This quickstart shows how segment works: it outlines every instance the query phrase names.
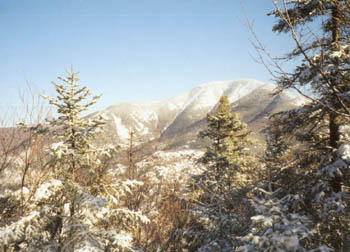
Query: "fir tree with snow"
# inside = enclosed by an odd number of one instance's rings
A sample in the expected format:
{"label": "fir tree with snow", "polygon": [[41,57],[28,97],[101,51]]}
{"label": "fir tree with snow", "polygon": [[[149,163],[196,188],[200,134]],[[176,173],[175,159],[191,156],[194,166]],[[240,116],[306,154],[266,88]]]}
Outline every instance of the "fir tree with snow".
{"label": "fir tree with snow", "polygon": [[[284,194],[300,195],[303,207],[298,210],[298,214],[308,217],[316,233],[313,247],[322,244],[336,250],[344,251],[350,249],[349,216],[349,165],[339,153],[339,148],[348,142],[346,126],[349,122],[350,113],[349,92],[350,71],[349,64],[350,60],[349,33],[350,15],[349,0],[328,0],[314,1],[302,0],[296,1],[283,0],[274,2],[276,9],[269,14],[278,19],[272,30],[279,33],[289,33],[295,43],[295,48],[282,59],[298,63],[291,72],[284,72],[278,61],[272,61],[278,69],[272,72],[280,88],[277,93],[287,89],[292,89],[309,98],[309,102],[305,104],[300,108],[280,113],[274,116],[286,137],[292,137],[300,143],[299,149],[294,149],[295,159],[283,164],[292,172],[288,182],[280,185]],[[310,92],[304,92],[305,88]]]}
{"label": "fir tree with snow", "polygon": [[245,252],[263,252],[270,251],[299,252],[327,252],[334,251],[325,245],[321,245],[316,248],[312,248],[312,239],[315,232],[312,221],[307,216],[299,214],[298,211],[301,202],[299,195],[287,195],[279,199],[273,194],[277,192],[265,192],[265,198],[259,199],[253,199],[256,212],[257,215],[252,217],[252,224],[247,235],[241,238],[245,245],[240,246],[236,251]]}
{"label": "fir tree with snow", "polygon": [[27,200],[22,216],[6,226],[0,228],[0,244],[4,251],[55,251],[132,251],[133,249],[131,233],[139,224],[149,220],[139,212],[129,210],[125,205],[127,198],[131,197],[133,189],[141,184],[134,180],[119,180],[108,167],[107,162],[116,150],[115,146],[104,148],[96,146],[95,138],[103,131],[104,121],[102,117],[88,118],[81,116],[81,112],[85,111],[96,102],[99,96],[95,96],[84,104],[90,94],[88,88],[77,85],[78,79],[77,74],[71,68],[67,78],[59,78],[64,84],[54,84],[58,93],[57,98],[46,97],[52,105],[56,106],[58,118],[49,120],[47,125],[28,126],[27,128],[36,134],[44,134],[54,142],[48,147],[47,165],[41,168],[48,173],[48,180],[37,188]]}

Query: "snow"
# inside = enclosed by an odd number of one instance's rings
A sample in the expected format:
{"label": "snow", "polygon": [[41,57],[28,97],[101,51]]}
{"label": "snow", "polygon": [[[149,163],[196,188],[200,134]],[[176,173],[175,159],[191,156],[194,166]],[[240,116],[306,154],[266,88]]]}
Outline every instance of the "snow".
{"label": "snow", "polygon": [[56,143],[52,143],[50,147],[52,151],[56,154],[58,158],[61,158],[64,153],[66,153],[68,150],[67,146],[62,142],[58,142]]}
{"label": "snow", "polygon": [[[295,206],[295,202],[300,199],[296,195],[287,195],[280,199],[275,198],[271,199],[260,199],[254,198],[254,204],[256,212],[259,214],[251,218],[253,223],[249,233],[241,239],[246,244],[238,249],[238,251],[247,251],[251,252],[256,251],[306,251],[303,247],[303,243],[299,242],[311,238],[314,232],[312,228],[312,222],[308,217],[297,213],[287,213],[292,209],[288,208],[285,208],[286,205]],[[316,249],[314,250],[307,250],[310,251],[323,251]],[[280,209],[277,211],[273,208]]]}
{"label": "snow", "polygon": [[138,119],[143,121],[158,120],[158,116],[155,110],[154,111],[154,107],[144,106],[140,104],[141,105],[136,104],[135,109],[133,115],[134,116]]}
{"label": "snow", "polygon": [[340,158],[341,157],[344,160],[350,161],[350,144],[348,143],[342,143],[339,148],[338,150],[338,154]]}
{"label": "snow", "polygon": [[[247,95],[252,92],[256,89],[265,85],[267,85],[263,83],[255,80],[245,79],[247,80],[229,81],[216,81],[203,84],[193,89],[189,93],[189,97],[188,101],[184,103],[186,107],[192,105],[194,109],[201,109],[210,108],[216,105],[222,95],[227,95],[230,103],[232,103]],[[272,85],[268,85],[269,87],[273,87]],[[273,88],[270,89],[273,90]]]}
{"label": "snow", "polygon": [[111,114],[114,120],[116,127],[118,136],[121,138],[123,138],[127,139],[129,136],[129,129],[124,126],[124,124],[122,124],[121,120],[122,119],[118,117],[113,114]]}
{"label": "snow", "polygon": [[148,127],[145,126],[145,123],[147,123],[151,121],[158,121],[158,116],[154,110],[148,109],[143,109],[139,107],[135,107],[137,108],[131,113],[131,116],[135,124],[134,125],[135,128],[138,135],[144,135],[149,134],[150,131]]}
{"label": "snow", "polygon": [[175,110],[179,107],[174,104],[170,102],[169,101],[168,108],[170,111],[173,111]]}
{"label": "snow", "polygon": [[152,164],[154,168],[154,177],[160,180],[164,179],[171,180],[176,180],[178,181],[183,180],[185,181],[187,177],[193,174],[197,174],[201,171],[201,167],[195,164],[197,159],[204,155],[202,151],[183,149],[185,150],[171,151],[158,151],[148,158],[136,164],[136,166],[141,167],[145,167],[150,164]]}
{"label": "snow", "polygon": [[283,243],[288,251],[296,251],[296,250],[299,246],[299,240],[297,236],[296,235],[292,235],[294,236],[287,237],[284,239],[284,243]]}
{"label": "snow", "polygon": [[335,51],[331,53],[330,56],[330,57],[335,58],[340,58],[343,54],[343,52],[339,51]]}
{"label": "snow", "polygon": [[[170,127],[180,117],[186,112],[196,117],[205,117],[214,107],[218,102],[222,95],[227,95],[230,103],[233,103],[248,95],[256,89],[262,89],[273,92],[276,86],[271,84],[267,84],[253,79],[242,79],[244,80],[215,81],[202,84],[189,91],[172,97],[168,99],[157,101],[151,101],[123,103],[118,103],[110,107],[106,110],[111,118],[112,116],[117,129],[117,133],[123,143],[129,138],[129,130],[128,126],[133,129],[138,137],[142,137],[143,141],[147,141],[151,138],[156,138]],[[286,93],[295,104],[299,106],[305,103],[305,99],[300,98],[300,96]],[[158,131],[161,122],[162,131]]]}
{"label": "snow", "polygon": [[[225,95],[227,95],[230,103],[233,103],[252,92],[256,89],[265,85],[264,83],[253,80],[243,80],[239,81],[230,83],[229,89],[226,90]],[[271,92],[273,89],[272,87]]]}
{"label": "snow", "polygon": [[54,143],[51,145],[51,149],[54,151],[56,151],[60,148],[64,147],[65,146],[63,142],[56,142],[58,143]]}
{"label": "snow", "polygon": [[272,92],[274,86],[265,84],[261,82],[254,80],[248,80],[230,81],[218,81],[206,83],[200,85],[188,92],[181,94],[170,99],[172,106],[180,108],[177,113],[167,127],[164,128],[162,132],[164,132],[183,112],[188,110],[197,111],[204,111],[204,114],[210,112],[217,103],[222,95],[227,95],[230,103],[232,103],[247,95],[252,92],[256,89],[265,85],[268,89],[269,86]]}
{"label": "snow", "polygon": [[52,180],[48,182],[43,184],[38,188],[36,192],[35,191],[34,199],[38,201],[41,200],[45,200],[49,198],[54,192],[63,186],[62,182],[59,180],[52,179]]}
{"label": "snow", "polygon": [[283,94],[288,97],[292,101],[295,106],[299,106],[298,107],[303,105],[307,103],[308,101],[307,99],[299,95],[293,94],[294,93],[284,91]]}

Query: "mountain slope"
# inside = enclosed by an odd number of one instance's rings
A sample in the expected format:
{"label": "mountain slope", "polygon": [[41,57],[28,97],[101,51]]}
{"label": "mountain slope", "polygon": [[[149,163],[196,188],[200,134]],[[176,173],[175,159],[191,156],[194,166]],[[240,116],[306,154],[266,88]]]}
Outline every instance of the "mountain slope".
{"label": "mountain slope", "polygon": [[289,93],[283,93],[274,97],[270,96],[276,86],[270,84],[266,84],[256,80],[245,79],[236,81],[219,81],[202,84],[187,92],[162,101],[123,103],[117,103],[106,109],[98,113],[108,118],[108,129],[116,133],[119,142],[126,143],[129,137],[129,131],[132,130],[139,142],[147,142],[156,139],[160,141],[177,142],[184,144],[189,141],[194,140],[199,130],[205,126],[205,118],[207,114],[214,109],[221,95],[227,95],[234,111],[239,112],[246,122],[257,131],[266,120],[266,117],[270,114],[288,108],[297,106],[306,101],[299,96]]}

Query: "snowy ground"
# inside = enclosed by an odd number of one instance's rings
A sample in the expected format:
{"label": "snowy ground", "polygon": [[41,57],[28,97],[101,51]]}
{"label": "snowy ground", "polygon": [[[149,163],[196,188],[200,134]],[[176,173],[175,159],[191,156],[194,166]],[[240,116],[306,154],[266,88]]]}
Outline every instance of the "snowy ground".
{"label": "snowy ground", "polygon": [[203,155],[203,151],[189,150],[181,150],[177,151],[160,151],[156,152],[151,156],[144,160],[136,164],[139,167],[153,166],[152,172],[154,178],[161,181],[165,179],[165,180],[172,181],[185,182],[190,175],[197,174],[201,171],[201,165],[197,164],[197,160]]}

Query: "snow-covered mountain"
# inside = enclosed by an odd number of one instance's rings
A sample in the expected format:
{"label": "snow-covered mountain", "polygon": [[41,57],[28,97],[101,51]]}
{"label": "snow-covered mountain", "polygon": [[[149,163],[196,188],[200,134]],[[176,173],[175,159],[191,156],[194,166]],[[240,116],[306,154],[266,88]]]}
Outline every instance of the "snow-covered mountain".
{"label": "snow-covered mountain", "polygon": [[261,124],[268,114],[287,108],[298,106],[306,100],[297,95],[290,93],[286,93],[273,97],[271,95],[276,86],[251,79],[245,79],[234,81],[218,81],[202,84],[185,93],[177,95],[166,100],[146,102],[133,102],[117,103],[102,111],[98,112],[108,119],[108,128],[116,133],[118,140],[122,143],[126,143],[129,136],[129,131],[134,131],[136,137],[139,141],[146,142],[156,139],[172,139],[173,144],[178,140],[182,139],[181,144],[191,141],[205,122],[205,118],[208,112],[212,111],[215,107],[219,100],[220,96],[227,95],[234,111],[239,112],[245,121],[252,126]]}
{"label": "snow-covered mountain", "polygon": [[[219,81],[202,84],[187,92],[161,101],[143,102],[117,103],[105,109],[89,116],[100,114],[107,118],[107,132],[101,139],[102,144],[109,140],[122,146],[127,146],[130,130],[135,132],[135,141],[140,144],[135,149],[133,160],[136,164],[137,169],[147,169],[150,177],[159,182],[163,180],[170,180],[185,181],[190,175],[199,172],[201,167],[195,162],[203,153],[203,141],[198,141],[198,132],[206,127],[206,114],[215,109],[221,95],[227,95],[231,103],[233,111],[238,112],[258,138],[259,132],[266,125],[268,114],[299,106],[307,101],[298,95],[286,92],[276,96],[271,95],[276,86],[253,80],[246,79],[235,81]],[[4,174],[5,180],[1,181],[4,186],[18,186],[21,182],[18,177],[19,167],[18,162],[22,162],[21,156],[25,154],[21,146],[24,142],[19,144],[15,153],[15,167]],[[126,169],[129,159],[126,149],[122,148],[117,156],[116,169],[121,170]],[[254,153],[260,153],[263,148],[258,141],[250,148],[254,148]],[[0,130],[14,132],[15,128],[0,129]],[[24,140],[18,135],[20,142]]]}

